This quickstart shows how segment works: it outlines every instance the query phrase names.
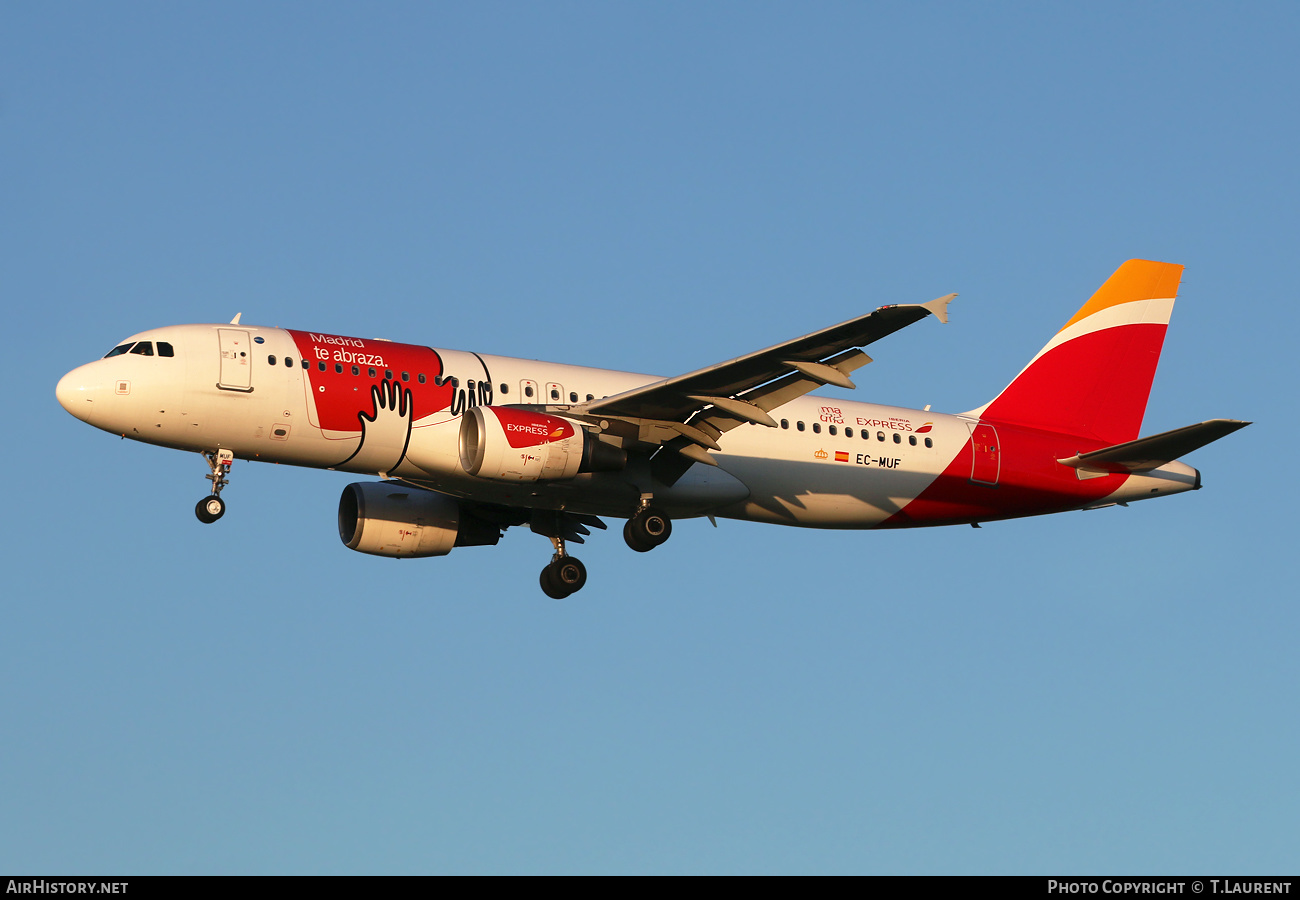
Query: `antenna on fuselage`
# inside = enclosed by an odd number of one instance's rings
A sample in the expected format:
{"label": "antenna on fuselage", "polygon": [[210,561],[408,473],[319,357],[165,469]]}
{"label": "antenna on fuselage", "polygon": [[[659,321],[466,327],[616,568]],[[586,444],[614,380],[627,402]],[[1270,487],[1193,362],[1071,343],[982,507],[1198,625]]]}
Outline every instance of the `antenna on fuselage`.
{"label": "antenna on fuselage", "polygon": [[231,321],[230,324],[234,325],[238,325],[240,322],[240,318],[243,312],[237,313]]}

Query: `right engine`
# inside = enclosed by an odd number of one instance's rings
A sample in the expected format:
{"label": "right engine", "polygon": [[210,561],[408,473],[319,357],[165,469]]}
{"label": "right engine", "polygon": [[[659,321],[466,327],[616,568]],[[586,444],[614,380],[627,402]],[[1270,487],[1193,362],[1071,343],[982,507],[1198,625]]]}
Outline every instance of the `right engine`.
{"label": "right engine", "polygon": [[454,546],[495,545],[501,537],[500,527],[464,511],[455,499],[438,493],[391,483],[370,482],[349,484],[344,490],[340,499],[338,518],[340,537],[348,548],[369,554],[396,558],[443,556]]}
{"label": "right engine", "polygon": [[543,413],[506,407],[481,406],[470,409],[463,415],[459,435],[459,454],[462,467],[471,475],[499,481],[528,482],[571,479],[578,473],[619,471],[626,466],[627,454],[620,448],[602,441],[571,420]]}

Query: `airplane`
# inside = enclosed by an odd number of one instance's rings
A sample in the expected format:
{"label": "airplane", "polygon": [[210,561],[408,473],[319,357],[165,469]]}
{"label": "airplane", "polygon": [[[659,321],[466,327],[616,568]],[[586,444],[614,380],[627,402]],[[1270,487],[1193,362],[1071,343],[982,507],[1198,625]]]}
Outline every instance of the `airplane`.
{"label": "airplane", "polygon": [[994,399],[967,413],[947,414],[810,395],[824,385],[853,388],[849,375],[872,361],[862,348],[931,315],[946,324],[953,293],[922,304],[896,304],[716,365],[671,378],[242,323],[165,326],[133,335],[58,381],[56,399],[74,417],[124,438],[203,454],[212,487],[194,508],[199,521],[213,524],[225,514],[224,490],[235,459],[322,468],[379,478],[344,487],[338,510],[339,535],[348,549],[387,558],[437,557],[463,546],[496,545],[506,528],[525,525],[551,541],[554,553],[538,579],[547,596],[563,600],[586,584],[586,567],[566,549],[612,519],[625,519],[624,540],[634,551],[647,552],[669,539],[674,518],[730,518],[809,528],[872,529],[967,524],[1114,505],[1200,489],[1201,473],[1178,458],[1251,423],[1218,418],[1140,439],[1139,430],[1184,267],[1159,261],[1127,260]]}

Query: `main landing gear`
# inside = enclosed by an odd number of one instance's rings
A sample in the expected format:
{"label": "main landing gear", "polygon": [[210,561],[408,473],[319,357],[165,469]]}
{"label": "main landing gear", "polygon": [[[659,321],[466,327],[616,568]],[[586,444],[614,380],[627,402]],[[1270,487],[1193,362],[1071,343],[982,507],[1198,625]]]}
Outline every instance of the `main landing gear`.
{"label": "main landing gear", "polygon": [[209,525],[224,516],[226,505],[219,495],[228,482],[226,476],[230,471],[234,457],[231,450],[202,451],[202,453],[211,468],[211,474],[204,476],[212,482],[211,494],[198,502],[194,510],[199,521]]}
{"label": "main landing gear", "polygon": [[[551,562],[541,571],[539,580],[541,588],[546,595],[554,599],[563,599],[578,591],[585,585],[587,578],[586,568],[580,560],[567,554],[564,537],[557,528],[542,530],[551,541],[555,549]],[[557,527],[560,520],[556,517]],[[582,540],[575,535],[575,539]]]}
{"label": "main landing gear", "polygon": [[[568,555],[565,544],[566,539],[582,543],[582,536],[590,533],[584,525],[605,528],[597,517],[562,513],[549,513],[538,510],[533,513],[530,527],[533,531],[550,539],[555,550],[550,563],[540,572],[539,583],[544,593],[554,599],[563,599],[582,589],[587,579],[586,568],[581,561]],[[624,537],[629,547],[639,552],[646,552],[668,540],[672,530],[671,519],[661,510],[649,505],[650,495],[643,495],[640,506],[624,527]]]}
{"label": "main landing gear", "polygon": [[591,533],[587,526],[604,529],[604,523],[597,517],[555,511],[534,510],[531,516],[530,529],[534,532],[548,538],[555,549],[550,563],[540,572],[539,583],[544,593],[554,599],[563,599],[582,589],[587,580],[587,570],[581,561],[567,554],[566,541],[583,543],[583,536]]}
{"label": "main landing gear", "polygon": [[623,532],[624,540],[630,548],[638,552],[647,552],[662,544],[670,537],[672,529],[671,519],[659,509],[644,503],[626,523]]}
{"label": "main landing gear", "polygon": [[585,566],[581,561],[564,553],[561,541],[561,549],[556,553],[551,562],[541,571],[539,581],[544,594],[554,599],[563,599],[580,590],[586,584],[587,574]]}

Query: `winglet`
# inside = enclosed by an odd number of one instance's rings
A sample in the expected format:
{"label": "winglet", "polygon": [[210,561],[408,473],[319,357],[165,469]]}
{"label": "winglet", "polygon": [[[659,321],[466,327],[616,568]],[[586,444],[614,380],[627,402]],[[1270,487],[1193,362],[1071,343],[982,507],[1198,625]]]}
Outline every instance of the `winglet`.
{"label": "winglet", "polygon": [[948,318],[947,309],[949,304],[958,294],[952,293],[947,295],[937,298],[927,303],[919,305],[937,318],[944,324],[948,324]]}
{"label": "winglet", "polygon": [[240,324],[240,318],[243,312],[237,313],[229,324],[236,325]]}

